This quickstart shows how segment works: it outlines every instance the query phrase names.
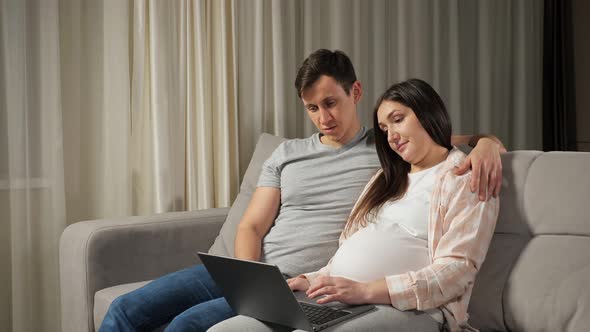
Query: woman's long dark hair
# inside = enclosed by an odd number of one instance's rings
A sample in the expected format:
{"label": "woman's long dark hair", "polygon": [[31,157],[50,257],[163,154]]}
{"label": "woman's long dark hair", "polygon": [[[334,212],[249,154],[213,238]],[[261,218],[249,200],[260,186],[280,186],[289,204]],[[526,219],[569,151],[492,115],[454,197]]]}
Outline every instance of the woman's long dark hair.
{"label": "woman's long dark hair", "polygon": [[381,130],[378,122],[377,113],[379,108],[383,102],[388,101],[397,102],[412,109],[422,126],[435,143],[450,150],[452,148],[451,141],[452,128],[450,119],[442,99],[429,84],[419,79],[411,79],[392,85],[378,99],[374,108],[373,117],[376,149],[383,171],[361,198],[352,213],[345,229],[345,235],[357,222],[364,227],[370,220],[370,215],[374,217],[385,202],[401,198],[408,188],[408,175],[411,165],[405,161],[395,152],[391,148],[388,142],[386,133]]}

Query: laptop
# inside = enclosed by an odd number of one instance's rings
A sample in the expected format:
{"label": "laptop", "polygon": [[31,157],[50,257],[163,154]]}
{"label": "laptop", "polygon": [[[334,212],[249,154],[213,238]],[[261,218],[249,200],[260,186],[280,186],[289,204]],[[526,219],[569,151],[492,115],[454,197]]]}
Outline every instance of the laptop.
{"label": "laptop", "polygon": [[351,306],[338,302],[320,305],[312,299],[307,298],[305,292],[292,292],[285,278],[276,265],[207,254],[199,252],[198,255],[217,285],[222,291],[228,303],[237,314],[251,317],[268,322],[308,331],[318,331],[376,308],[372,305]]}

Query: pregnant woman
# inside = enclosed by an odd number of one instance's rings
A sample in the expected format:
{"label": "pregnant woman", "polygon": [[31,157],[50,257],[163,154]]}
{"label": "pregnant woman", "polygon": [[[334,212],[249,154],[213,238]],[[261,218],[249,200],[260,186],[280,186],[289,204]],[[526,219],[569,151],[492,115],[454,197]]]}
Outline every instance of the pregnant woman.
{"label": "pregnant woman", "polygon": [[[382,168],[367,185],[355,207],[341,236],[340,247],[328,265],[321,270],[290,279],[289,284],[292,290],[303,290],[312,298],[324,295],[317,303],[336,301],[353,304],[369,303],[389,305],[399,311],[414,310],[412,315],[403,315],[407,325],[411,325],[412,316],[424,320],[424,312],[437,324],[435,330],[469,330],[467,309],[475,277],[485,258],[494,230],[498,214],[499,203],[496,197],[483,202],[469,189],[469,173],[459,176],[453,174],[453,168],[459,165],[466,156],[450,144],[451,128],[449,116],[439,95],[424,81],[412,79],[390,87],[379,99],[373,116],[376,135],[376,147]],[[342,325],[358,324],[372,315],[379,316],[383,327],[388,327],[387,315],[374,312],[357,321],[353,320]],[[389,327],[397,327],[399,322],[390,321]],[[391,315],[393,321],[399,316]]]}

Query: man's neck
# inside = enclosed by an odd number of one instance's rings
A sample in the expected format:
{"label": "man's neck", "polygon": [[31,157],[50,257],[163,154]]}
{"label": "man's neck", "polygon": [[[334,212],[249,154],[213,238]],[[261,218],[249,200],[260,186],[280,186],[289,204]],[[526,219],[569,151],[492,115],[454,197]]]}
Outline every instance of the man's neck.
{"label": "man's neck", "polygon": [[359,124],[355,131],[354,129],[354,134],[347,137],[346,136],[341,139],[337,141],[332,140],[328,138],[329,137],[320,133],[320,141],[322,144],[330,146],[335,148],[339,148],[347,144],[353,140],[359,133],[362,129],[362,126]]}

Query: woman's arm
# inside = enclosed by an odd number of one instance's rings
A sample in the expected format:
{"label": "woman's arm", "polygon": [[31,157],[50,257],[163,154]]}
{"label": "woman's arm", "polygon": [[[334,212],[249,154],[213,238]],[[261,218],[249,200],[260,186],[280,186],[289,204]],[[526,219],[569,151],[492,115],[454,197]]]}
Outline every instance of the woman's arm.
{"label": "woman's arm", "polygon": [[484,260],[495,229],[499,207],[499,202],[497,198],[493,198],[487,201],[480,201],[476,194],[472,193],[469,187],[469,174],[446,180],[453,183],[442,190],[452,195],[445,204],[443,196],[442,218],[440,226],[444,235],[435,243],[433,263],[420,270],[387,277],[386,281],[390,299],[393,306],[401,310],[415,309],[422,310],[438,307],[461,296],[473,282]]}

